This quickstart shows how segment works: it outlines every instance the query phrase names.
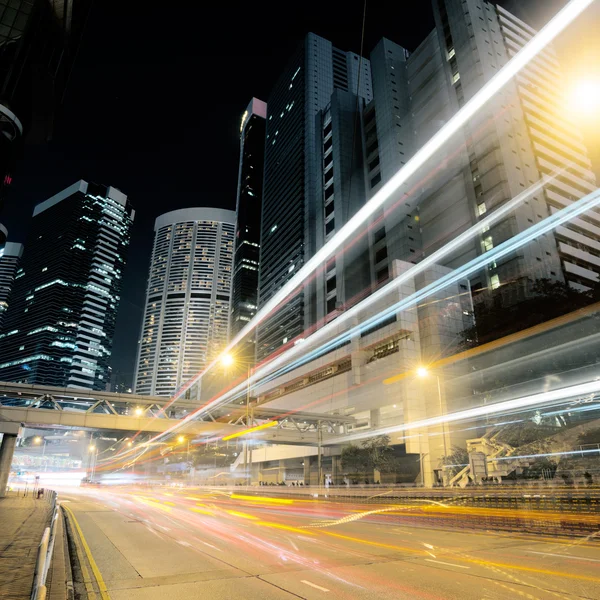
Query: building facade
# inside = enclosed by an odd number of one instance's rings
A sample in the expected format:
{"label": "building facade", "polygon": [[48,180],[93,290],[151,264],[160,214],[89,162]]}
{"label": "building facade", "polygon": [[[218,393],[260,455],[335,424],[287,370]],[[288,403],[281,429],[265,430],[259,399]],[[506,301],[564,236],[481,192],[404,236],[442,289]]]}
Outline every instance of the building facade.
{"label": "building facade", "polygon": [[117,189],[86,182],[81,180],[35,207],[25,252],[15,278],[10,306],[4,321],[0,342],[0,380],[37,384],[105,390],[110,382],[109,366],[123,274],[134,212],[125,194]]}
{"label": "building facade", "polygon": [[[328,41],[310,32],[297,49],[269,96],[265,151],[258,304],[260,309],[320,247],[331,226],[324,223],[323,164],[324,154],[333,142],[329,140],[323,145],[324,126],[322,113],[330,104],[334,90],[356,95],[368,101],[372,98],[370,66],[368,61],[351,52],[345,52],[336,48]],[[301,293],[297,294],[279,310],[257,328],[257,358],[264,358],[299,335],[305,330],[315,325],[318,319],[316,281],[312,279]]]}
{"label": "building facade", "polygon": [[[231,300],[231,337],[240,332],[256,313],[258,302],[258,282],[260,246],[260,226],[263,186],[263,171],[267,107],[265,103],[253,97],[242,118],[240,141],[240,157],[236,209],[236,227]],[[250,360],[254,358],[254,334],[249,342],[252,346],[247,353]]]}
{"label": "building facade", "polygon": [[9,305],[11,295],[15,277],[18,269],[23,251],[23,245],[18,243],[11,242],[7,242],[0,254],[0,330],[1,332],[2,323]]}
{"label": "building facade", "polygon": [[171,396],[185,382],[195,375],[227,345],[231,301],[230,297],[234,244],[235,212],[216,208],[189,208],[170,212],[156,218],[154,243],[150,267],[143,324],[136,369],[135,393],[160,396]]}
{"label": "building facade", "polygon": [[[389,262],[394,259],[416,262],[438,249],[500,205],[515,197],[544,176],[555,176],[553,181],[524,201],[516,210],[447,258],[445,265],[454,268],[506,241],[565,206],[596,189],[596,183],[581,135],[566,116],[568,112],[560,93],[560,66],[553,48],[546,48],[489,102],[476,115],[431,164],[408,183],[409,197],[391,208],[393,200],[384,209],[386,217],[371,251],[381,256],[376,268],[383,279],[389,271]],[[526,44],[536,32],[501,7],[480,0],[433,0],[436,27],[412,54],[384,38],[371,53],[374,99],[364,111],[366,177],[369,195],[375,192],[399,170],[405,162]],[[600,213],[592,211],[527,244],[517,255],[510,255],[471,277],[472,292],[497,290],[505,306],[517,303],[531,294],[531,284],[540,279],[564,282],[577,290],[589,290],[600,278]]]}

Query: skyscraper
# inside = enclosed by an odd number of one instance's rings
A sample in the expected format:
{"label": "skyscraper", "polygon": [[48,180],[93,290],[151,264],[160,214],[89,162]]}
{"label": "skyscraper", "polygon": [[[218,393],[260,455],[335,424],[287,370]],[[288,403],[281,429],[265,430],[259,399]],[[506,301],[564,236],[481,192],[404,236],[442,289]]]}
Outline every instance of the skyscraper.
{"label": "skyscraper", "polygon": [[12,297],[0,338],[0,380],[104,390],[109,383],[109,366],[123,271],[134,212],[125,194],[115,188],[103,186],[81,180],[35,207],[23,259],[15,277]]}
{"label": "skyscraper", "polygon": [[[231,336],[235,335],[249,322],[256,312],[258,301],[258,278],[260,243],[260,228],[263,182],[264,151],[267,108],[265,103],[253,97],[242,118],[240,140],[240,156],[236,210],[236,232],[231,301]],[[247,353],[250,360],[254,358],[254,347]]]}
{"label": "skyscraper", "polygon": [[144,317],[136,369],[135,392],[139,394],[170,396],[185,382],[203,368],[208,361],[221,351],[228,341],[231,281],[234,245],[235,212],[213,208],[188,208],[170,212],[156,218],[154,243],[150,267]]}
{"label": "skyscraper", "polygon": [[[316,116],[330,104],[334,90],[354,94],[368,101],[372,98],[370,63],[352,52],[344,52],[332,46],[330,42],[310,32],[294,54],[269,96],[266,135],[259,283],[259,307],[264,305],[322,245],[322,239],[329,233],[324,226],[324,194],[320,193],[323,183],[323,149],[323,129]],[[316,284],[314,280],[281,309],[259,326],[257,333],[257,358],[265,357],[315,323],[317,319],[317,301]]]}
{"label": "skyscraper", "polygon": [[9,305],[10,298],[14,281],[23,251],[22,244],[12,242],[8,242],[0,252],[0,330],[1,332],[2,323]]}
{"label": "skyscraper", "polygon": [[[471,243],[449,256],[446,265],[453,267],[487,251],[597,188],[582,137],[568,120],[560,93],[560,68],[555,52],[548,46],[491,101],[479,111],[444,153],[444,169],[430,168],[410,197],[386,215],[375,251],[381,250],[381,272],[387,269],[386,263],[394,258],[414,262],[432,253],[499,205],[518,195],[526,188],[557,169],[564,169],[552,182]],[[535,34],[533,29],[499,6],[480,0],[433,0],[436,28],[411,55],[390,40],[382,40],[371,54],[374,95],[364,114],[370,194],[376,191]],[[503,303],[514,304],[528,295],[531,282],[544,278],[566,282],[575,289],[587,290],[597,282],[600,271],[599,247],[600,215],[593,210],[527,245],[517,254],[491,265],[471,278],[472,291],[501,288]]]}

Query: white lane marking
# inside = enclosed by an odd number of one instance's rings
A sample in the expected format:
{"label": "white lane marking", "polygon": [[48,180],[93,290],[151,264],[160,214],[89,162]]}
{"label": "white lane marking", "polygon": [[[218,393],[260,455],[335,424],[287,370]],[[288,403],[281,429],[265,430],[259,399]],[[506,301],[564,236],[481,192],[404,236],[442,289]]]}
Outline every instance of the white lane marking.
{"label": "white lane marking", "polygon": [[466,569],[470,569],[470,567],[468,566],[459,565],[431,559],[423,559],[426,561],[445,565]]}
{"label": "white lane marking", "polygon": [[59,500],[59,504],[65,503],[69,503],[72,501],[68,500]]}
{"label": "white lane marking", "polygon": [[224,551],[223,550],[213,545],[203,541],[199,540],[197,541],[199,541],[203,544],[211,548],[220,552]]}
{"label": "white lane marking", "polygon": [[576,560],[580,560],[594,562],[600,562],[600,560],[596,559],[589,558],[583,557],[578,557],[570,555],[556,554],[548,553],[544,552],[530,551],[525,551],[528,553],[532,553],[537,555],[557,557],[566,558]]}
{"label": "white lane marking", "polygon": [[179,544],[183,546],[190,547],[193,545],[185,541],[178,541]]}
{"label": "white lane marking", "polygon": [[305,580],[301,580],[301,583],[303,583],[312,587],[320,590],[325,592],[329,592],[331,590],[328,590],[328,589],[315,584],[309,581]]}

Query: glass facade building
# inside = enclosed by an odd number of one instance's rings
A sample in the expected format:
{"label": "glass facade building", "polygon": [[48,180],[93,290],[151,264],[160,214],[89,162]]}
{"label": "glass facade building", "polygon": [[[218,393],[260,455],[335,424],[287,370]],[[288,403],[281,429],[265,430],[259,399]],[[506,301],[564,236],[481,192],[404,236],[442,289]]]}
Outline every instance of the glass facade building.
{"label": "glass facade building", "polygon": [[228,340],[231,282],[234,245],[235,212],[213,208],[189,208],[170,212],[158,217],[155,223],[155,235],[150,267],[144,316],[135,377],[135,393],[160,396],[171,396],[185,382],[198,372],[223,349]]}
{"label": "glass facade building", "polygon": [[102,390],[110,383],[109,366],[123,272],[134,212],[125,194],[115,188],[80,181],[35,207],[22,261],[16,275],[9,309],[6,314],[0,339],[0,380],[27,383]]}
{"label": "glass facade building", "polygon": [[[561,68],[553,47],[547,47],[489,102],[474,117],[455,140],[442,169],[430,168],[426,181],[410,199],[387,211],[371,250],[381,258],[376,265],[378,278],[387,279],[392,259],[416,262],[431,254],[471,226],[545,176],[562,169],[557,177],[493,226],[449,256],[445,266],[459,266],[507,240],[596,189],[596,182],[582,137],[573,124],[565,120],[565,105],[560,93]],[[523,47],[536,31],[503,8],[481,0],[433,0],[436,27],[412,53],[383,38],[370,55],[375,96],[363,114],[365,136],[368,194],[374,193]],[[532,294],[532,284],[542,279],[566,283],[576,290],[587,291],[599,281],[600,213],[592,211],[527,244],[517,255],[506,258],[473,275],[470,281],[472,292],[497,290],[504,306],[517,304]]]}
{"label": "glass facade building", "polygon": [[[256,313],[258,301],[258,284],[260,241],[260,226],[263,185],[263,172],[267,105],[258,99],[253,98],[243,116],[241,126],[240,158],[236,210],[236,234],[233,270],[231,308],[231,337],[236,336]],[[254,358],[254,334],[249,341],[253,346],[247,354],[250,361]]]}
{"label": "glass facade building", "polygon": [[[259,281],[259,309],[271,298],[320,247],[324,235],[319,226],[322,220],[324,198],[321,191],[323,174],[322,154],[323,132],[317,117],[330,103],[334,90],[354,93],[367,100],[372,96],[369,62],[352,53],[339,50],[328,41],[310,32],[294,54],[269,96],[266,131]],[[317,286],[313,279],[305,288],[259,326],[257,333],[257,359],[264,358],[317,322]]]}

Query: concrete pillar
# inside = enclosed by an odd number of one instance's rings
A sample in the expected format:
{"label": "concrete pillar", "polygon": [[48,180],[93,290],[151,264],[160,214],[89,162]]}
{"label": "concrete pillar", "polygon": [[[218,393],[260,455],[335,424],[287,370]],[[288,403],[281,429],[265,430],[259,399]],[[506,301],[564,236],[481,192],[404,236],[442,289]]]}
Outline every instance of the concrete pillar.
{"label": "concrete pillar", "polygon": [[304,458],[304,484],[306,485],[310,485],[311,483],[311,457],[310,456]]}
{"label": "concrete pillar", "polygon": [[371,428],[379,428],[380,426],[380,410],[381,409],[377,408],[375,409],[371,409],[370,412],[370,424]]}
{"label": "concrete pillar", "polygon": [[17,438],[17,434],[12,434],[4,433],[0,447],[0,498],[6,496],[6,489],[12,462]]}

